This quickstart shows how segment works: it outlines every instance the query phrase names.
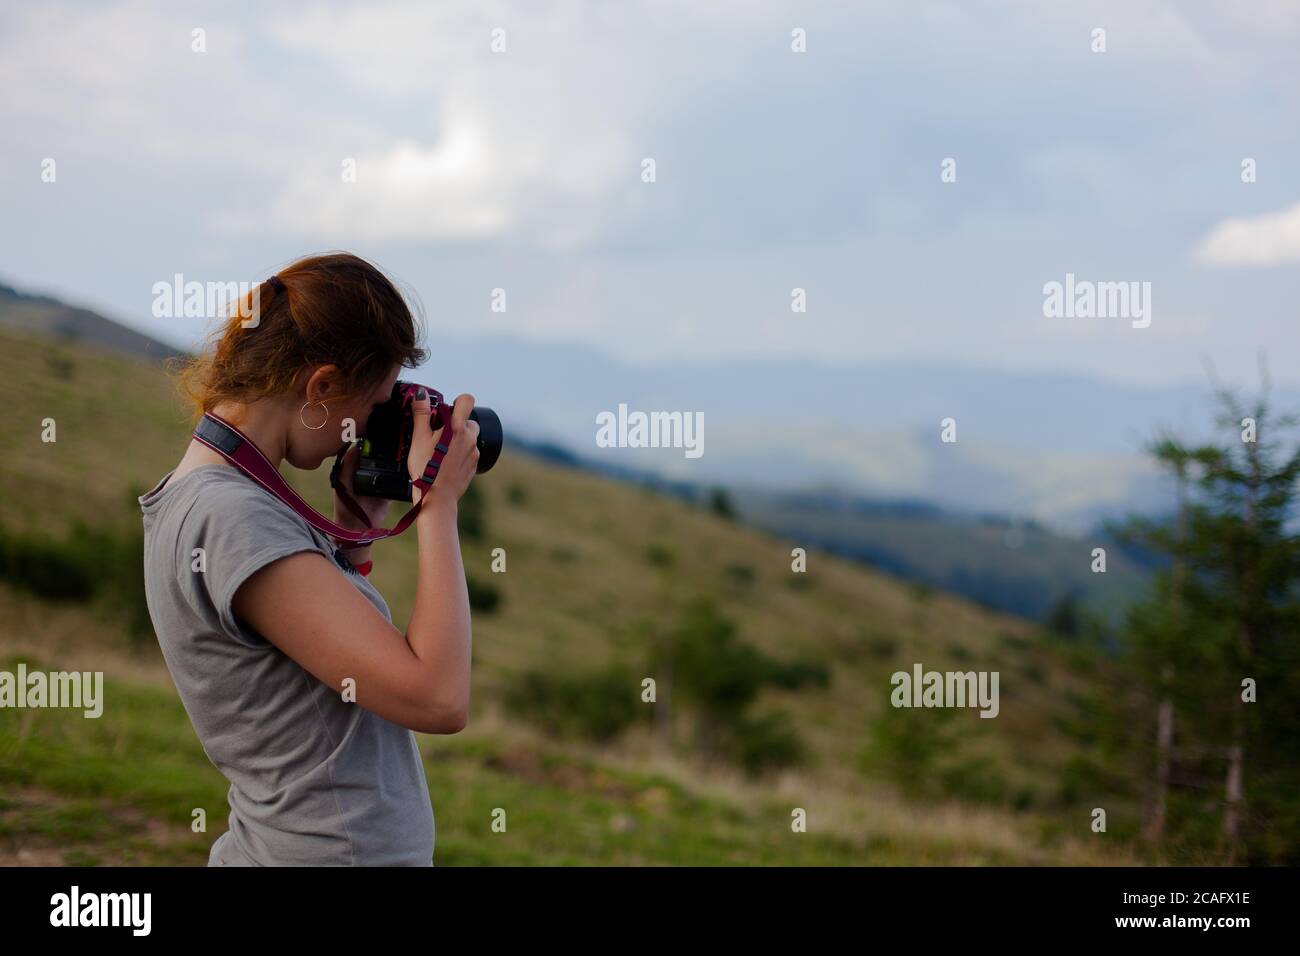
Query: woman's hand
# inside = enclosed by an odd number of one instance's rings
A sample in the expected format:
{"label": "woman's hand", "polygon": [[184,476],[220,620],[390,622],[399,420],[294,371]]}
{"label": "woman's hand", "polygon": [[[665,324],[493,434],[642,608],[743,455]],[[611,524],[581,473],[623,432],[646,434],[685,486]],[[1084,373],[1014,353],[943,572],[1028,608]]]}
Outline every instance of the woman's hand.
{"label": "woman's hand", "polygon": [[[456,398],[451,409],[452,436],[430,492],[440,500],[455,504],[464,493],[475,474],[480,454],[477,445],[479,426],[468,418],[475,402],[472,395],[462,394]],[[431,407],[427,395],[417,394],[412,406],[414,424],[412,441],[407,463],[412,480],[422,476],[442,430],[441,426],[435,431],[431,426]],[[420,501],[420,486],[412,484],[412,502]]]}

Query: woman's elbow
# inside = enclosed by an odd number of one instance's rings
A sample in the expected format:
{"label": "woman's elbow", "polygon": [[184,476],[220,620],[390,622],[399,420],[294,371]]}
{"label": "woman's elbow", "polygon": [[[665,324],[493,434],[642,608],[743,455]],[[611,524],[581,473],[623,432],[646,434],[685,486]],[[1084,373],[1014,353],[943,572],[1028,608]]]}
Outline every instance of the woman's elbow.
{"label": "woman's elbow", "polygon": [[468,707],[456,709],[443,715],[436,725],[440,728],[429,732],[438,734],[449,735],[458,733],[466,728],[468,721]]}
{"label": "woman's elbow", "polygon": [[420,722],[421,726],[411,728],[423,733],[439,735],[452,735],[464,730],[468,722],[468,701],[450,703],[443,701],[435,701],[423,710]]}
{"label": "woman's elbow", "polygon": [[414,732],[438,735],[448,735],[458,733],[466,727],[468,721],[469,697],[468,681],[452,687],[424,669],[413,668],[402,675],[401,704],[395,708],[398,715],[391,719]]}

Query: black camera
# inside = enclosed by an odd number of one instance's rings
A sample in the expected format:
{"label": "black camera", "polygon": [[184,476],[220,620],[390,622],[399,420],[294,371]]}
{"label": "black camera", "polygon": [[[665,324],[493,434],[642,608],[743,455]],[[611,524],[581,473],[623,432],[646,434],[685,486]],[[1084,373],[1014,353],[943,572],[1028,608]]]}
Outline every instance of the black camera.
{"label": "black camera", "polygon": [[[406,501],[411,501],[411,481],[406,467],[413,434],[412,404],[419,389],[425,388],[431,404],[431,427],[436,435],[444,426],[453,409],[436,390],[413,383],[398,381],[389,400],[374,410],[368,420],[360,446],[360,459],[353,481],[353,490],[360,495]],[[499,457],[503,444],[503,430],[499,417],[491,408],[475,407],[468,417],[479,424],[477,444],[480,454],[476,471],[480,474],[491,469]]]}

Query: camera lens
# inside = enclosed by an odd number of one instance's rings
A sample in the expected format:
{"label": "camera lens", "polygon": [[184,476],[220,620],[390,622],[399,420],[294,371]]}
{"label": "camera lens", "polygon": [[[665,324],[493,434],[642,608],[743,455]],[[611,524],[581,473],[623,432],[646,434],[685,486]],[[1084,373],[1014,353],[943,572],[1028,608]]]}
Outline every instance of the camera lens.
{"label": "camera lens", "polygon": [[502,449],[504,440],[503,429],[499,417],[492,409],[485,407],[475,407],[470,412],[469,419],[478,423],[480,429],[477,441],[480,456],[475,473],[481,474],[489,470],[496,462]]}

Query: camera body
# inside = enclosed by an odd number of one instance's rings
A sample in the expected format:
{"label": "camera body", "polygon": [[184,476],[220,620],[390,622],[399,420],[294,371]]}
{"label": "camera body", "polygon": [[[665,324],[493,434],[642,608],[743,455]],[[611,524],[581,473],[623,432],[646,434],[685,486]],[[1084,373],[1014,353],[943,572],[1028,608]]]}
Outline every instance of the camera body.
{"label": "camera body", "polygon": [[[397,381],[388,401],[374,410],[368,420],[360,446],[360,458],[353,482],[353,489],[357,494],[409,502],[411,498],[411,482],[407,468],[407,458],[411,445],[414,424],[412,408],[416,393],[422,386],[416,383]],[[489,407],[475,407],[469,417],[479,425],[477,444],[480,454],[476,471],[480,474],[489,470],[497,461],[503,445],[503,432],[499,417]],[[423,385],[431,404],[431,426],[436,435],[443,427],[453,407],[435,390]]]}

